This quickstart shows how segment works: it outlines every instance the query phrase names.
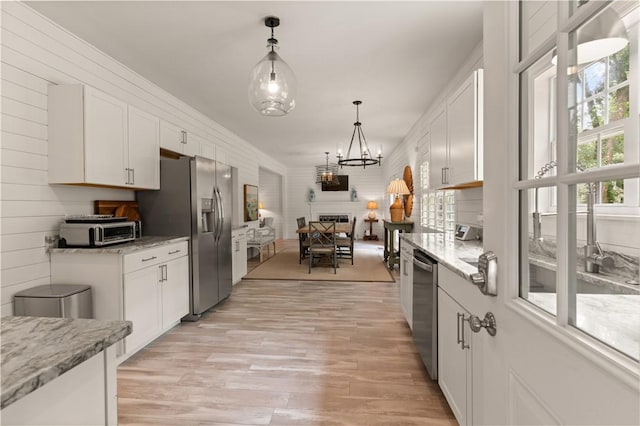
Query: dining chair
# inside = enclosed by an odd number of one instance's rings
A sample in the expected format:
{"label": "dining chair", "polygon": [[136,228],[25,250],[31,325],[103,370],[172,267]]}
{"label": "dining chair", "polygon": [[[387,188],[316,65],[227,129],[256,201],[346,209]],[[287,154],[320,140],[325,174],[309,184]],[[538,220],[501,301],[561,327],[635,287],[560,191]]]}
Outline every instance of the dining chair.
{"label": "dining chair", "polygon": [[[306,233],[299,233],[299,264],[301,264],[301,261],[305,258],[308,253],[309,242],[308,237]],[[300,217],[296,219],[297,223],[297,229],[299,229],[307,226],[305,217]]]}
{"label": "dining chair", "polygon": [[315,254],[318,257],[327,255],[332,259],[335,275],[337,272],[337,253],[335,231],[335,222],[327,222],[309,221],[309,273],[310,275]]}
{"label": "dining chair", "polygon": [[356,219],[354,216],[351,231],[348,237],[342,237],[336,238],[336,242],[338,254],[341,258],[345,257],[351,259],[351,264],[354,265],[354,249],[355,231]]}

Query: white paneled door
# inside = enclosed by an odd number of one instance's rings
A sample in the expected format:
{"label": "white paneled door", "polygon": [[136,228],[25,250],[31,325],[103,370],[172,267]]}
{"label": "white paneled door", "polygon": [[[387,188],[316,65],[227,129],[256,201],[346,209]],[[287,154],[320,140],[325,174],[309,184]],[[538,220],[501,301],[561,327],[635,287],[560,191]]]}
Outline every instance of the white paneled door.
{"label": "white paneled door", "polygon": [[[493,338],[483,329],[474,335],[473,418],[475,424],[542,425],[567,424],[640,425],[640,387],[638,363],[610,349],[562,321],[561,312],[553,318],[518,296],[518,192],[512,185],[518,178],[518,72],[514,72],[514,64],[518,63],[517,45],[518,2],[484,2],[484,37],[485,95],[485,132],[484,221],[484,247],[498,254],[498,295],[492,298],[478,294],[467,308],[481,319],[488,310],[495,314],[497,321],[497,334]],[[543,2],[528,2],[530,7],[541,6]],[[559,223],[558,235],[568,232]],[[590,2],[583,5],[590,8],[601,7]],[[568,6],[557,2],[558,10]],[[566,296],[558,293],[558,301]],[[561,33],[557,40],[564,40]]]}

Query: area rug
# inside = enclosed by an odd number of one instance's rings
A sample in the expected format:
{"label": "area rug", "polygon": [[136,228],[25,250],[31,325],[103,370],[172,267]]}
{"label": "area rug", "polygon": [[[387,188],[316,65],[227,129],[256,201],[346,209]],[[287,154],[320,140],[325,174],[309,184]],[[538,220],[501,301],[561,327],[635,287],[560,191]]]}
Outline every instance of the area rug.
{"label": "area rug", "polygon": [[333,274],[333,266],[326,265],[312,267],[310,275],[308,271],[309,265],[308,257],[299,264],[299,253],[297,248],[285,248],[261,264],[245,276],[243,279],[288,280],[339,281],[376,282],[394,282],[394,278],[388,270],[383,261],[381,246],[356,245],[354,260],[354,265],[351,265],[351,259],[339,259],[337,273]]}

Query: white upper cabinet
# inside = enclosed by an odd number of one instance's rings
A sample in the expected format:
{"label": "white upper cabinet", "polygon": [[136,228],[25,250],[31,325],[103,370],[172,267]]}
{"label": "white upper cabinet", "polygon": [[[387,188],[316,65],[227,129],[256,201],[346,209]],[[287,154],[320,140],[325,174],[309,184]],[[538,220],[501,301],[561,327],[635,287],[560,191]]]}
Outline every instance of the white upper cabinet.
{"label": "white upper cabinet", "polygon": [[476,70],[450,98],[447,103],[447,129],[449,145],[448,185],[454,185],[463,184],[484,179],[482,166],[483,156],[482,129],[482,70]]}
{"label": "white upper cabinet", "polygon": [[200,147],[197,136],[194,138],[195,135],[189,133],[184,129],[167,121],[161,120],[160,123],[160,147],[164,149],[188,156],[200,155]]}
{"label": "white upper cabinet", "polygon": [[129,180],[134,187],[141,188],[160,189],[159,172],[159,119],[154,116],[130,106],[128,109],[128,160],[130,177]]}
{"label": "white upper cabinet", "polygon": [[227,164],[227,159],[226,152],[213,142],[211,140],[199,136],[194,134],[190,134],[190,137],[198,144],[199,148],[199,155],[202,157],[217,161],[223,163]]}
{"label": "white upper cabinet", "polygon": [[49,158],[48,183],[71,184],[87,184],[122,187],[134,189],[159,189],[159,179],[158,120],[144,113],[131,108],[125,103],[93,88],[82,85],[49,85],[48,96]]}
{"label": "white upper cabinet", "polygon": [[214,144],[203,139],[200,142],[200,156],[213,160],[217,159],[216,158],[215,154],[216,148]]}
{"label": "white upper cabinet", "polygon": [[447,98],[446,105],[436,112],[430,124],[430,168],[429,173],[430,179],[429,186],[433,189],[439,189],[461,187],[483,180],[483,143],[482,136],[483,132],[482,115],[483,92],[482,87],[482,70],[476,70],[452,95]]}
{"label": "white upper cabinet", "polygon": [[430,122],[430,156],[429,179],[429,187],[434,189],[442,186],[445,181],[444,175],[446,170],[448,159],[447,123],[447,117],[446,110],[443,105],[443,108],[436,112],[434,119]]}

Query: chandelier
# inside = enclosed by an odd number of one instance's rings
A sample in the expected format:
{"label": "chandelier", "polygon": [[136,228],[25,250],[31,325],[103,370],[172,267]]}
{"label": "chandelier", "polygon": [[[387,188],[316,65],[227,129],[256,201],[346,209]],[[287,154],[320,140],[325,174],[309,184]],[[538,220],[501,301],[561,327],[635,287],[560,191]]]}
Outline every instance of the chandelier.
{"label": "chandelier", "polygon": [[248,90],[249,101],[254,108],[264,116],[283,116],[295,108],[296,84],[296,78],[291,69],[274,50],[278,47],[278,40],[274,38],[274,28],[280,25],[279,17],[266,17],[265,26],[271,28],[271,37],[267,40],[269,52],[253,69]]}
{"label": "chandelier", "polygon": [[326,161],[325,165],[316,166],[316,183],[335,184],[337,185],[339,182],[337,177],[338,167],[336,164],[329,164],[329,152],[325,152],[326,157]]}
{"label": "chandelier", "polygon": [[[352,102],[356,107],[356,121],[354,124],[354,129],[347,153],[346,158],[342,156],[341,150],[337,153],[338,165],[343,166],[362,166],[366,169],[366,166],[378,164],[380,166],[382,157],[381,152],[378,152],[378,156],[374,158],[371,153],[367,144],[359,119],[359,105],[362,104],[362,101],[357,100]],[[356,134],[358,139],[358,156],[351,157],[351,152]]]}

